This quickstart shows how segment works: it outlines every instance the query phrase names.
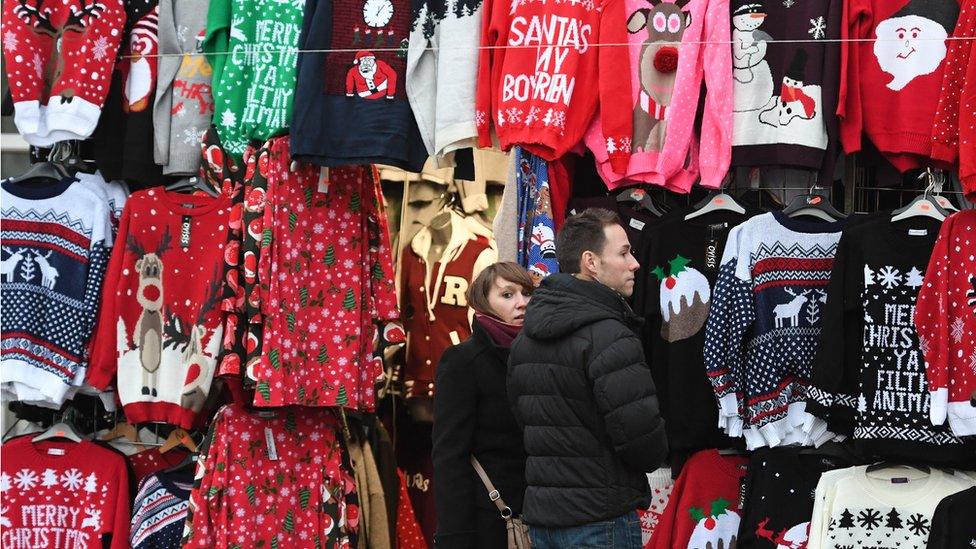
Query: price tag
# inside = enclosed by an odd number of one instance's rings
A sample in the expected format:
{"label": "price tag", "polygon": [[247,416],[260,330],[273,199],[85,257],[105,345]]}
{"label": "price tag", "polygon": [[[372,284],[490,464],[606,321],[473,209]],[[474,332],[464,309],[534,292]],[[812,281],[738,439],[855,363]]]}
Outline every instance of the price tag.
{"label": "price tag", "polygon": [[629,222],[629,226],[639,231],[641,230],[645,227],[646,223],[634,218],[632,218]]}
{"label": "price tag", "polygon": [[190,245],[190,237],[192,225],[192,217],[188,215],[182,216],[180,235],[180,246],[187,249]]}

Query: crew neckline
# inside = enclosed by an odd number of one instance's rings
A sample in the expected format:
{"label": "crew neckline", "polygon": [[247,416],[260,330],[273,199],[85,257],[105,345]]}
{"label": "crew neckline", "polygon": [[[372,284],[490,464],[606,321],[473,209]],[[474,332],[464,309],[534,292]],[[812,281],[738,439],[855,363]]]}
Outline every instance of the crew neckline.
{"label": "crew neckline", "polygon": [[[178,193],[173,191],[168,191],[161,187],[150,191],[159,196],[161,201],[167,204],[170,210],[176,214],[194,217],[205,215],[224,205],[228,198],[226,193],[221,193],[215,197]],[[194,207],[186,207],[186,204],[192,204]]]}
{"label": "crew neckline", "polygon": [[[916,224],[921,226],[910,226],[905,222],[910,222],[910,219],[894,222],[889,219],[885,220],[886,229],[885,233],[888,238],[893,244],[915,248],[933,246],[938,234],[941,224],[941,222],[931,218],[925,218]],[[922,229],[928,231],[926,235],[913,235],[909,234],[909,230],[919,230]]]}
{"label": "crew neckline", "polygon": [[[94,444],[87,440],[83,440],[76,443],[72,441],[49,440],[41,441],[36,443],[30,438],[25,438],[25,443],[30,449],[32,454],[38,459],[47,463],[55,463],[62,464],[68,461],[70,457],[78,453],[87,454],[87,449]],[[47,452],[48,449],[62,449],[65,453],[62,455],[52,455]]]}
{"label": "crew neckline", "polygon": [[[71,177],[66,177],[52,183],[41,185],[25,185],[22,183],[15,183],[9,179],[2,183],[3,190],[16,197],[27,200],[43,200],[57,198],[67,191],[71,184],[79,180]],[[36,178],[26,181],[34,181],[41,178]]]}
{"label": "crew neckline", "polygon": [[[155,474],[156,478],[162,487],[168,492],[182,500],[188,500],[192,489],[193,475],[187,472],[179,471],[170,472],[165,470]],[[190,487],[185,489],[180,486],[181,483]]]}
{"label": "crew neckline", "polygon": [[785,228],[794,232],[814,234],[833,233],[841,232],[847,224],[849,218],[846,218],[831,222],[821,221],[809,221],[799,218],[792,218],[777,209],[769,213],[774,217],[775,221]]}
{"label": "crew neckline", "polygon": [[[909,504],[927,499],[932,495],[942,481],[944,474],[939,468],[930,468],[930,472],[927,476],[916,478],[907,475],[899,475],[895,474],[887,477],[878,478],[870,477],[867,471],[868,466],[860,466],[854,476],[865,492],[880,502],[896,506]],[[921,486],[910,490],[903,484],[893,484],[890,479],[902,476],[911,479],[909,484],[920,482]],[[893,489],[886,491],[878,486],[875,481],[887,482]]]}

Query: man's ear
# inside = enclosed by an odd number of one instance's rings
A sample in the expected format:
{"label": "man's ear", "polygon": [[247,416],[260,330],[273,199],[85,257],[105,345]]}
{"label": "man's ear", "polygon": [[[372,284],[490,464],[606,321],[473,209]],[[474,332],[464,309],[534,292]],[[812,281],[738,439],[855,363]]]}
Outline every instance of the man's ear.
{"label": "man's ear", "polygon": [[596,254],[591,251],[587,250],[582,253],[580,261],[580,271],[587,275],[596,271]]}

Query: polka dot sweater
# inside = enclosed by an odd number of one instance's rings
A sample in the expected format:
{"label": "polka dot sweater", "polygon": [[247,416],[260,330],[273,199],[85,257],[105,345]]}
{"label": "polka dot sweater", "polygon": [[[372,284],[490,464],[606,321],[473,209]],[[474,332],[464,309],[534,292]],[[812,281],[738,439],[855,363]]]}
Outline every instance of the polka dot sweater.
{"label": "polka dot sweater", "polygon": [[122,0],[81,0],[45,3],[41,0],[4,1],[2,11],[3,51],[10,88],[15,108],[15,123],[19,132],[28,143],[37,146],[49,146],[57,141],[88,138],[96,127],[109,86],[125,19]]}
{"label": "polka dot sweater", "polygon": [[846,220],[830,223],[805,221],[774,212],[756,216],[731,230],[712,297],[711,310],[706,326],[705,355],[706,370],[719,402],[720,424],[730,436],[744,436],[749,448],[795,444],[809,445],[826,441],[834,436],[826,430],[826,423],[805,411],[805,400],[810,381],[814,356],[820,341],[822,310],[838,241]]}
{"label": "polka dot sweater", "polygon": [[926,363],[926,374],[931,394],[930,417],[933,424],[941,426],[947,419],[954,434],[961,437],[976,435],[976,407],[972,404],[976,395],[976,210],[967,210],[951,216],[943,223],[916,302],[915,322]]}

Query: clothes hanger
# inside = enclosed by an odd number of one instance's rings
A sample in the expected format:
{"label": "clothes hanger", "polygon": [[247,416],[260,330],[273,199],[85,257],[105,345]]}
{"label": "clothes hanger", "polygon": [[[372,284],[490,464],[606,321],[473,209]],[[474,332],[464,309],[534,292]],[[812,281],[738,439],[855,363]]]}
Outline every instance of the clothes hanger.
{"label": "clothes hanger", "polygon": [[171,473],[178,472],[187,468],[191,466],[195,467],[200,456],[194,452],[188,455],[180,462],[172,467],[163,470],[162,473]]}
{"label": "clothes hanger", "polygon": [[637,187],[631,187],[624,190],[616,195],[616,203],[629,202],[635,203],[640,207],[644,209],[656,217],[660,217],[665,214],[655,203],[652,197],[643,188]]}
{"label": "clothes hanger", "polygon": [[182,178],[166,186],[165,191],[182,192],[199,190],[214,198],[220,197],[218,191],[209,185],[203,178],[196,176],[186,178]]}
{"label": "clothes hanger", "polygon": [[188,432],[180,427],[172,430],[164,442],[159,448],[159,453],[165,453],[181,445],[183,446],[192,452],[198,452],[198,447]]}
{"label": "clothes hanger", "polygon": [[847,215],[839,211],[834,207],[826,196],[813,192],[819,187],[815,184],[809,188],[809,193],[795,196],[791,201],[781,212],[787,216],[793,218],[801,216],[808,216],[815,217],[828,222],[834,222],[846,218]]}
{"label": "clothes hanger", "polygon": [[860,460],[847,444],[834,442],[828,442],[819,447],[811,447],[800,450],[799,455],[805,455],[828,456],[840,458],[852,463],[858,463]]}
{"label": "clothes hanger", "polygon": [[77,430],[71,421],[68,413],[62,416],[61,420],[54,424],[46,430],[32,438],[32,442],[35,443],[47,440],[61,438],[77,443],[81,442],[85,439]]}
{"label": "clothes hanger", "polygon": [[881,461],[868,466],[865,470],[865,473],[869,473],[900,466],[914,469],[926,474],[931,474],[931,469],[928,465],[886,461]]}
{"label": "clothes hanger", "polygon": [[713,190],[702,200],[693,206],[693,211],[685,216],[684,219],[688,220],[708,214],[717,211],[730,211],[739,214],[745,214],[745,208],[740,204],[729,194],[723,190],[731,178],[727,173],[725,180],[719,189]]}
{"label": "clothes hanger", "polygon": [[59,181],[69,176],[69,175],[62,165],[53,160],[55,152],[59,150],[61,143],[55,143],[49,152],[46,160],[32,164],[25,172],[8,180],[14,184],[19,184],[29,180],[47,180],[44,182]]}
{"label": "clothes hanger", "polygon": [[80,153],[80,142],[74,140],[70,141],[60,142],[58,144],[64,143],[65,149],[62,153],[63,157],[55,160],[69,176],[74,177],[77,173],[82,172],[89,174],[94,174],[97,168],[93,161],[85,160]]}
{"label": "clothes hanger", "polygon": [[[928,183],[922,194],[917,196],[906,206],[893,211],[891,221],[894,222],[906,219],[918,217],[930,217],[939,221],[944,221],[949,214],[940,204],[936,198],[928,193],[936,188],[936,176],[929,167],[925,172],[920,175],[918,179],[927,179]],[[939,188],[941,191],[941,183],[939,183]]]}
{"label": "clothes hanger", "polygon": [[123,438],[140,451],[144,451],[145,447],[141,443],[137,429],[133,424],[126,422],[119,422],[107,433],[106,433],[98,439],[106,442]]}

